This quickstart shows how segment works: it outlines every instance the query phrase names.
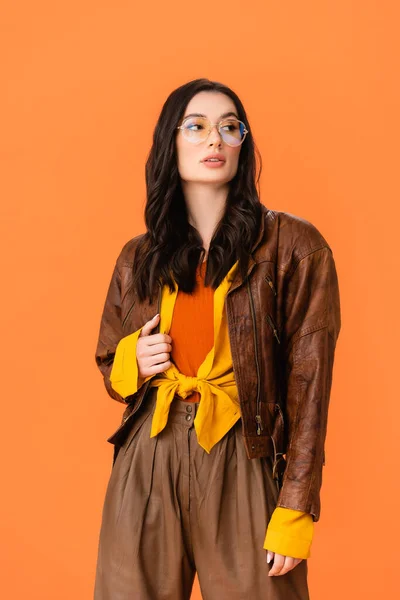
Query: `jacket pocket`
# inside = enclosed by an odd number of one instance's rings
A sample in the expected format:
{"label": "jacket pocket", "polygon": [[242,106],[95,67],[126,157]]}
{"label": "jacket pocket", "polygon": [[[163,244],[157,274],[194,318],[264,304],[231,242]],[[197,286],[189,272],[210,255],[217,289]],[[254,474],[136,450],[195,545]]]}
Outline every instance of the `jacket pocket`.
{"label": "jacket pocket", "polygon": [[266,316],[266,320],[268,323],[274,336],[279,344],[281,343],[281,341],[279,333],[275,323],[270,314],[267,314]]}
{"label": "jacket pocket", "polygon": [[273,425],[271,437],[273,438],[274,446],[277,453],[283,453],[285,449],[284,445],[285,435],[285,421],[282,409],[279,403],[269,403],[268,405],[272,413],[272,419]]}
{"label": "jacket pocket", "polygon": [[272,278],[267,274],[264,278],[265,280],[268,284],[274,295],[277,296],[277,291],[273,282]]}
{"label": "jacket pocket", "polygon": [[282,486],[283,478],[286,467],[286,459],[284,455],[285,447],[285,420],[281,406],[277,403],[269,403],[269,407],[273,414],[272,416],[273,420],[273,428],[271,436],[273,444],[274,452],[272,459],[272,475],[279,493]]}

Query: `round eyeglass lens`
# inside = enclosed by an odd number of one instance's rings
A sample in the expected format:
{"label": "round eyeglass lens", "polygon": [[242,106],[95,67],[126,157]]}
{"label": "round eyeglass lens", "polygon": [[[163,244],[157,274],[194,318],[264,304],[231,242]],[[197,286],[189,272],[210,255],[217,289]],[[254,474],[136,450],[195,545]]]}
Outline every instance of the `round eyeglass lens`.
{"label": "round eyeglass lens", "polygon": [[242,122],[235,119],[228,119],[223,121],[220,126],[220,133],[222,138],[228,145],[235,146],[241,144],[244,138],[245,125]]}
{"label": "round eyeglass lens", "polygon": [[[210,124],[209,120],[203,117],[191,117],[183,122],[183,131],[185,138],[192,142],[197,143],[203,141],[208,137]],[[223,141],[232,146],[236,146],[241,144],[245,136],[245,125],[240,121],[231,118],[223,120],[220,124],[219,131]]]}

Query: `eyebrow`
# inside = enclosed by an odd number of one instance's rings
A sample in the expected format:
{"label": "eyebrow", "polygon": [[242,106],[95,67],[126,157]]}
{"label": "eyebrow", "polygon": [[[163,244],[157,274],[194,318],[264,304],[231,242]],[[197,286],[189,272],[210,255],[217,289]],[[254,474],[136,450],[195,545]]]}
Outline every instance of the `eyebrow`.
{"label": "eyebrow", "polygon": [[[236,113],[229,111],[231,112],[227,112],[220,115],[219,119],[222,119],[232,116],[238,119],[239,121],[239,118]],[[207,119],[207,115],[200,113],[192,113],[183,117],[183,120],[189,117],[206,117]]]}

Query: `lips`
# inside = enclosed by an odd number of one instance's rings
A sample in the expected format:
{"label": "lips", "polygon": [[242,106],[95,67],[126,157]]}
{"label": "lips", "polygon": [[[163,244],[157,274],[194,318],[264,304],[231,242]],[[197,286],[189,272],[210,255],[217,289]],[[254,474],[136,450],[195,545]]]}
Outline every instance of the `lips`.
{"label": "lips", "polygon": [[[209,155],[208,155],[200,162],[217,162],[217,160],[222,161],[220,162],[225,162],[225,158],[222,154],[218,153],[214,153]],[[210,160],[213,159],[215,160]]]}

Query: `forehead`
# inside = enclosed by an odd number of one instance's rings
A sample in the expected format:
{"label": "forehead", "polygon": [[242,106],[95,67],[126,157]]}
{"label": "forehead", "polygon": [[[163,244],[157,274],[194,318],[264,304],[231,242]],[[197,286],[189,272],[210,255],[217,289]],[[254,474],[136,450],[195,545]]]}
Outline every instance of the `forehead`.
{"label": "forehead", "polygon": [[186,108],[184,116],[194,113],[200,113],[212,120],[216,120],[223,114],[231,111],[237,115],[237,111],[234,103],[232,99],[224,94],[219,92],[200,92],[191,99]]}

